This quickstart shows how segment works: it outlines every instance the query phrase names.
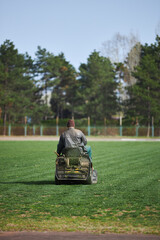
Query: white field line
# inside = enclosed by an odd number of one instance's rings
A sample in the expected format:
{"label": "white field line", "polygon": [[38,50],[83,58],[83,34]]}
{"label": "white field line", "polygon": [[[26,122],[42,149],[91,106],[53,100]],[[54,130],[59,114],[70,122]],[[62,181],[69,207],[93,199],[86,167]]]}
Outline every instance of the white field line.
{"label": "white field line", "polygon": [[160,139],[129,139],[125,138],[127,139],[124,138],[120,140],[123,141],[144,141],[151,142],[156,141],[160,141]]}

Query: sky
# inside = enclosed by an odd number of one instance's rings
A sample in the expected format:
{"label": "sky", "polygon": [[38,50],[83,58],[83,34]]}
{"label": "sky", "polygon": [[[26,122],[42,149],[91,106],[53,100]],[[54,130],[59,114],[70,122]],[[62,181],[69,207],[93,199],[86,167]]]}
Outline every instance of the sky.
{"label": "sky", "polygon": [[100,51],[104,42],[111,40],[116,33],[128,36],[131,32],[139,37],[139,41],[143,44],[147,43],[150,44],[155,42],[156,32],[157,27],[160,32],[160,0],[0,0],[0,46],[7,39],[11,40],[20,53],[28,52],[28,53],[34,60],[38,45],[50,52],[57,55],[63,52],[67,61],[69,61],[77,70],[81,63],[86,63],[89,56],[94,50]]}

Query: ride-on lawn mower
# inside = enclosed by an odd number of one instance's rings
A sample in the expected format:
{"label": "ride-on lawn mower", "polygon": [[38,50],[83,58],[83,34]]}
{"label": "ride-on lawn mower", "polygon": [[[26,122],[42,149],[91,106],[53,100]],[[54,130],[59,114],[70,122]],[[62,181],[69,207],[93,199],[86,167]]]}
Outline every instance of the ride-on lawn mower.
{"label": "ride-on lawn mower", "polygon": [[76,148],[65,148],[62,155],[55,154],[57,155],[56,162],[55,182],[56,185],[61,184],[69,181],[71,182],[75,181],[74,182],[78,181],[87,183],[88,184],[93,184],[97,183],[97,171],[93,169],[92,162],[87,153],[82,153],[78,147]]}

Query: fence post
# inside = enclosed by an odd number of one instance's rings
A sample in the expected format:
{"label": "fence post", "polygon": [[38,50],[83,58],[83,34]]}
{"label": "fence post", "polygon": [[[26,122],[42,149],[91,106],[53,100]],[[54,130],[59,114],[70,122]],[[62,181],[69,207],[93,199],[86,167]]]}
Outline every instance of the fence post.
{"label": "fence post", "polygon": [[136,137],[138,137],[139,133],[138,132],[139,126],[136,126]]}
{"label": "fence post", "polygon": [[90,117],[88,117],[88,136],[90,136]]}
{"label": "fence post", "polygon": [[107,133],[106,120],[106,116],[104,119],[104,134],[106,137]]}
{"label": "fence post", "polygon": [[33,134],[35,137],[35,125],[33,125]]}
{"label": "fence post", "polygon": [[56,136],[59,136],[59,127],[60,126],[56,125]]}
{"label": "fence post", "polygon": [[120,114],[120,136],[122,136],[122,116]]}
{"label": "fence post", "polygon": [[137,138],[139,134],[138,129],[139,131],[139,126],[138,117],[136,117],[136,136]]}
{"label": "fence post", "polygon": [[59,126],[58,125],[59,121],[59,117],[57,115],[56,120],[56,136],[59,136]]}
{"label": "fence post", "polygon": [[8,129],[8,136],[11,136],[11,124],[9,124]]}
{"label": "fence post", "polygon": [[40,129],[40,136],[43,136],[43,126],[41,124]]}
{"label": "fence post", "polygon": [[152,137],[154,137],[154,117],[152,117]]}
{"label": "fence post", "polygon": [[154,137],[154,126],[152,126],[152,137]]}
{"label": "fence post", "polygon": [[122,136],[122,126],[120,126],[120,136]]}
{"label": "fence post", "polygon": [[27,125],[25,125],[24,128],[24,135],[27,136]]}

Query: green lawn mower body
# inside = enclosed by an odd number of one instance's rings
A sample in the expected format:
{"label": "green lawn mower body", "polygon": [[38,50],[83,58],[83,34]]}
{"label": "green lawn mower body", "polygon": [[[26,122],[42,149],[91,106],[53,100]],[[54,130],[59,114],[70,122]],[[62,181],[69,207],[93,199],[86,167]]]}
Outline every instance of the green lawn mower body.
{"label": "green lawn mower body", "polygon": [[57,155],[56,161],[55,184],[61,184],[66,182],[64,181],[81,181],[86,183],[89,184],[97,183],[97,171],[93,170],[92,163],[91,159],[89,158],[88,154],[84,153],[81,152],[79,148],[66,148],[68,149],[64,149],[63,154],[58,156]]}

